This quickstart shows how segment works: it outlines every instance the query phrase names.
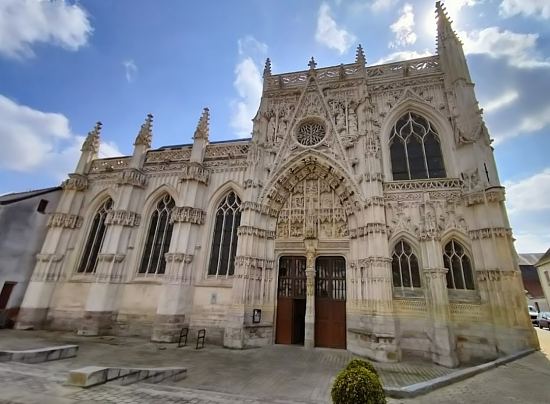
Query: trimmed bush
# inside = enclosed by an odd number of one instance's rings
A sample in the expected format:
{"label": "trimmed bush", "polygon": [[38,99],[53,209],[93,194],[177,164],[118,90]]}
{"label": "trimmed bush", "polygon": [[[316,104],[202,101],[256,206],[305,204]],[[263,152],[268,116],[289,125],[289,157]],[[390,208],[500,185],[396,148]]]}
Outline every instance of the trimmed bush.
{"label": "trimmed bush", "polygon": [[385,404],[386,402],[384,391],[377,375],[365,367],[355,364],[350,367],[351,363],[338,374],[334,382],[331,392],[331,396],[334,404]]}
{"label": "trimmed bush", "polygon": [[373,373],[377,376],[379,376],[375,368],[371,363],[361,359],[352,359],[345,368],[348,369],[359,367],[365,368]]}

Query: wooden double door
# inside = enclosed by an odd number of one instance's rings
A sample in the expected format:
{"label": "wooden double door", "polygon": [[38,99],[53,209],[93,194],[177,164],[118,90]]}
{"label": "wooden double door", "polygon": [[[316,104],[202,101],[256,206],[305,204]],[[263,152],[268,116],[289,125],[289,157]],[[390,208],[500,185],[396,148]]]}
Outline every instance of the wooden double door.
{"label": "wooden double door", "polygon": [[[346,349],[346,313],[345,309],[346,293],[345,260],[341,257],[318,257],[316,261],[315,306],[315,346]],[[279,265],[277,315],[276,332],[276,343],[285,344],[304,344],[306,298],[306,257],[294,256],[280,258]]]}

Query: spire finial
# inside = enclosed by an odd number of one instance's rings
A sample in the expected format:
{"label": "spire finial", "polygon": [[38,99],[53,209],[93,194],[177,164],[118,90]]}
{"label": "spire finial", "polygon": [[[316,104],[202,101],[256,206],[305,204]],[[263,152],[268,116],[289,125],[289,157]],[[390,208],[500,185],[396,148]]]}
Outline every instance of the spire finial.
{"label": "spire finial", "polygon": [[88,134],[82,146],[81,151],[83,152],[90,151],[94,153],[97,153],[99,149],[100,138],[100,134],[102,126],[102,124],[99,120],[95,125],[93,129]]}
{"label": "spire finial", "polygon": [[264,70],[263,73],[263,77],[270,76],[271,76],[271,61],[269,57],[268,57],[265,62]]}
{"label": "spire finial", "polygon": [[144,145],[149,148],[151,147],[152,135],[152,129],[153,115],[148,113],[144,124],[142,124],[139,132],[134,143],[134,146],[140,145]]}
{"label": "spire finial", "polygon": [[445,5],[440,1],[436,1],[436,11],[435,11],[437,22],[437,39],[438,43],[442,40],[446,38],[453,38],[460,42],[457,36],[452,27],[452,21],[449,17],[446,10]]}
{"label": "spire finial", "polygon": [[356,58],[355,62],[356,64],[360,64],[361,66],[365,66],[366,62],[366,59],[364,51],[361,44],[359,44],[356,51]]}
{"label": "spire finial", "polygon": [[209,132],[209,121],[210,117],[208,108],[204,108],[193,137],[195,139],[204,139],[208,140]]}
{"label": "spire finial", "polygon": [[312,56],[308,64],[308,65],[310,69],[310,70],[314,70],[316,68],[317,64],[315,61],[313,56]]}

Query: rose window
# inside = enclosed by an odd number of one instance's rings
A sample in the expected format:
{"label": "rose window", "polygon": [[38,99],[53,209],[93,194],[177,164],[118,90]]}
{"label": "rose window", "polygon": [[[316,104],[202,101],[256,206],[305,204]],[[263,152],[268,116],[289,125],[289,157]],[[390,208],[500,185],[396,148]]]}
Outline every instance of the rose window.
{"label": "rose window", "polygon": [[326,129],[323,123],[316,121],[307,121],[300,125],[297,131],[296,138],[299,143],[305,146],[313,146],[319,144],[324,138],[326,134]]}

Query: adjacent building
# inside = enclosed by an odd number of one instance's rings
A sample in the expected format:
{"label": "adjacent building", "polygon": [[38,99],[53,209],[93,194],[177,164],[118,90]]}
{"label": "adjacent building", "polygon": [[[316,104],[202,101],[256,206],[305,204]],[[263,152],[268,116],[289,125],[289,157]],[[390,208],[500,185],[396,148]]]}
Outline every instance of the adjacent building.
{"label": "adjacent building", "polygon": [[550,311],[550,249],[543,254],[535,264],[538,274],[540,284],[542,288],[542,294],[544,298],[546,303],[546,307],[541,309],[541,311]]}
{"label": "adjacent building", "polygon": [[7,327],[13,325],[36,263],[36,254],[40,252],[48,229],[48,215],[56,210],[57,203],[62,193],[61,187],[50,188],[18,193],[12,193],[0,196],[0,327]]}
{"label": "adjacent building", "polygon": [[18,328],[43,327],[78,331],[81,335],[144,335],[155,341],[175,341],[182,326],[207,329],[207,339],[231,348],[246,348],[275,343],[340,348],[380,361],[395,362],[410,354],[450,367],[469,361],[493,358],[538,345],[526,308],[524,290],[490,140],[476,97],[462,47],[441,4],[437,2],[438,32],[437,54],[430,57],[368,67],[361,45],[352,63],[320,68],[312,57],[306,70],[275,75],[268,58],[263,75],[263,94],[250,139],[221,142],[209,142],[209,110],[204,109],[191,143],[152,149],[153,123],[150,114],[138,133],[131,157],[97,159],[101,124],[97,124],[86,139],[77,168],[63,184],[63,194],[54,214],[19,315]]}

